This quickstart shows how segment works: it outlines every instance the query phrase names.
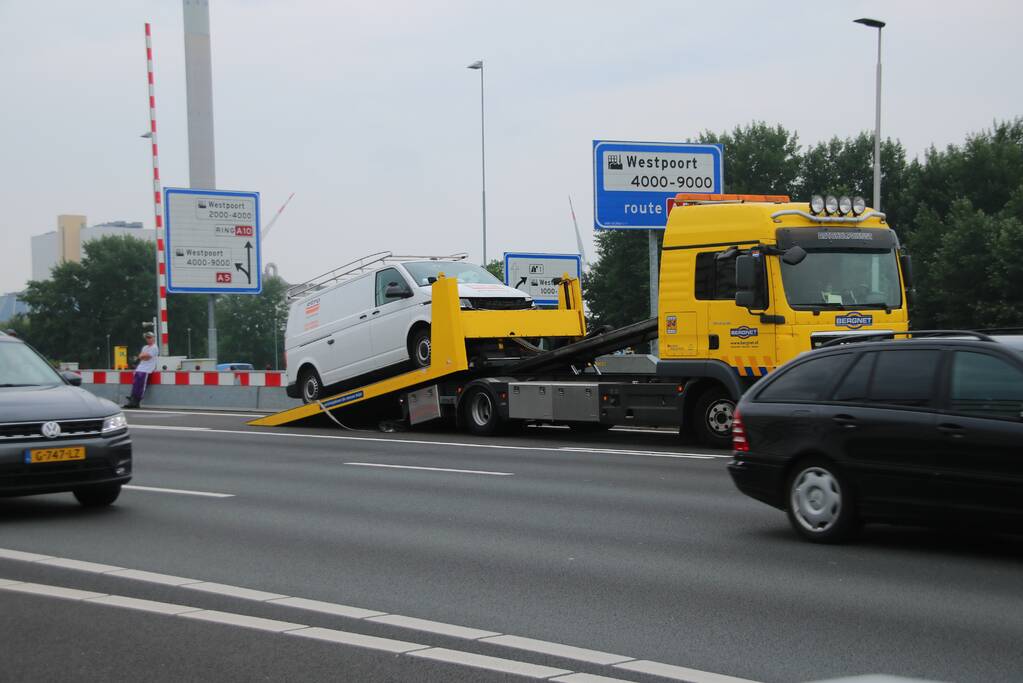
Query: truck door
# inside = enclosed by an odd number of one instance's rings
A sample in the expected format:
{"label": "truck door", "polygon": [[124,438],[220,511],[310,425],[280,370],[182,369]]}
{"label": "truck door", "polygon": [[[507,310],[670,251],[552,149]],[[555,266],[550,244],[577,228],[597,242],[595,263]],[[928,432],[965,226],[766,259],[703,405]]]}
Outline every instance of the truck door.
{"label": "truck door", "polygon": [[696,298],[707,300],[706,319],[707,338],[704,342],[708,358],[718,358],[734,368],[740,377],[749,378],[750,382],[772,370],[774,366],[776,336],[774,325],[761,323],[761,310],[769,312],[771,301],[765,257],[753,251],[762,299],[752,311],[736,305],[736,258],[742,253],[734,249],[717,250],[697,253],[696,272]]}

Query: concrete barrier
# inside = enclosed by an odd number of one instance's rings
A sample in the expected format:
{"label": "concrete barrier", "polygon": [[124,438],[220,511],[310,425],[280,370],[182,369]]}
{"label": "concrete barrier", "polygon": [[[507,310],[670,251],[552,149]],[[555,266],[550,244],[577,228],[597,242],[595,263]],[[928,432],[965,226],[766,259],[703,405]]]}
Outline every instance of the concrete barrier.
{"label": "concrete barrier", "polygon": [[[284,385],[286,380],[282,372],[159,372],[150,374],[150,383],[143,400],[143,407],[154,407],[275,412],[301,405],[301,401],[287,397]],[[133,373],[129,371],[107,370],[81,370],[83,388],[98,396],[123,404],[130,393]]]}

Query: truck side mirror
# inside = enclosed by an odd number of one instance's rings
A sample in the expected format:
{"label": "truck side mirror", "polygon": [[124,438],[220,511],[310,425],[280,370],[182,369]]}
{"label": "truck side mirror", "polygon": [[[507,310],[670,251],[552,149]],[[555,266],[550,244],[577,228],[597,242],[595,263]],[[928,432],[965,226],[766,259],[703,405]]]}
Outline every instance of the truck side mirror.
{"label": "truck side mirror", "polygon": [[763,298],[758,270],[761,258],[752,254],[737,256],[735,261],[736,273],[736,291],[734,299],[737,306],[749,309],[763,308]]}
{"label": "truck side mirror", "polygon": [[913,288],[913,278],[911,257],[907,254],[900,254],[899,258],[902,272],[904,285],[906,290],[909,290]]}
{"label": "truck side mirror", "polygon": [[807,252],[800,246],[796,245],[786,250],[782,255],[781,260],[788,265],[797,265],[803,261],[807,256]]}
{"label": "truck side mirror", "polygon": [[389,299],[402,298],[407,298],[412,296],[412,292],[407,287],[391,281],[387,286],[384,293],[385,298]]}

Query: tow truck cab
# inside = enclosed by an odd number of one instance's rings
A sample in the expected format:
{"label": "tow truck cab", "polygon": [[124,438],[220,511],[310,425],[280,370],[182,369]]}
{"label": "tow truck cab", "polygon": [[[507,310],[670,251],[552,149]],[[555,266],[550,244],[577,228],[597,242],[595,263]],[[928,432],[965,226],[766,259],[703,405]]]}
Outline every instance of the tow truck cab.
{"label": "tow truck cab", "polygon": [[786,196],[744,195],[679,195],[669,202],[659,281],[659,375],[688,378],[685,388],[690,423],[716,418],[722,440],[730,434],[732,406],[746,388],[779,365],[837,336],[908,330],[907,299],[909,261],[883,214],[867,208],[861,200],[814,197],[809,204],[790,202]]}

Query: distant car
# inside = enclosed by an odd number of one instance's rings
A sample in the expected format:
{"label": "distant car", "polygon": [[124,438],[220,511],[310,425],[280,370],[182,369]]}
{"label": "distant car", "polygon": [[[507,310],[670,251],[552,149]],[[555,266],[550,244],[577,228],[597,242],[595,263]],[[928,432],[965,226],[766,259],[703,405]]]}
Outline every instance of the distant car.
{"label": "distant car", "polygon": [[915,333],[912,339],[862,342],[827,347],[802,355],[755,385],[738,403],[733,430],[733,459],[728,468],[736,486],[749,496],[786,511],[792,527],[803,537],[814,542],[841,542],[862,522],[968,525],[1023,533],[1023,337],[965,333]]}
{"label": "distant car", "polygon": [[225,363],[217,363],[217,371],[250,371],[254,370],[253,364],[241,362],[229,362]]}
{"label": "distant car", "polygon": [[83,506],[104,506],[112,504],[132,475],[132,446],[126,418],[119,407],[80,388],[81,377],[71,372],[58,373],[30,346],[19,339],[0,333],[0,498],[71,491]]}

